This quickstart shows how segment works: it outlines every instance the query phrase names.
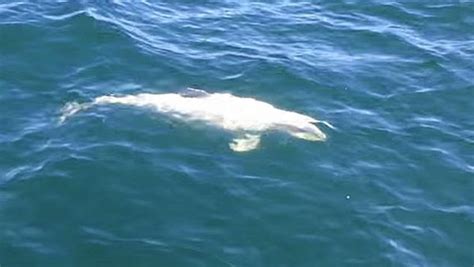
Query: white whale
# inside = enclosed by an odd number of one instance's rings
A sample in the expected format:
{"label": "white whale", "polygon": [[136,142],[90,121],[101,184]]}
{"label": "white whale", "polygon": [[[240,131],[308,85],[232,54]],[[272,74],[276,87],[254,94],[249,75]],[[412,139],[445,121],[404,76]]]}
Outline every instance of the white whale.
{"label": "white whale", "polygon": [[92,102],[80,104],[74,102],[66,104],[62,111],[61,122],[77,112],[95,105],[118,104],[140,107],[150,108],[155,111],[184,121],[194,121],[206,123],[233,132],[237,137],[228,144],[233,151],[242,152],[252,150],[258,147],[262,133],[273,130],[284,132],[296,137],[310,141],[324,141],[328,137],[314,124],[322,123],[333,129],[333,126],[325,121],[321,121],[305,115],[276,108],[270,104],[251,98],[234,96],[228,93],[208,93],[203,90],[188,88],[187,93],[181,94],[174,93],[158,94],[143,93],[134,95],[114,96],[102,96],[95,98]]}

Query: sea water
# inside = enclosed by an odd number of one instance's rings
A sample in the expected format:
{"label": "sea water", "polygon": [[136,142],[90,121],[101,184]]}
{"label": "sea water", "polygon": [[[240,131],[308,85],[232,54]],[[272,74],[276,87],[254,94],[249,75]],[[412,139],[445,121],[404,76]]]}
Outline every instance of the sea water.
{"label": "sea water", "polygon": [[[474,265],[474,1],[252,1],[13,1],[0,1],[0,267],[27,266],[470,266]],[[187,87],[257,99],[279,108],[330,122],[336,129],[325,128],[326,142],[310,142],[273,131],[263,134],[258,149],[238,154],[228,148],[230,133],[215,128],[176,121],[146,110],[114,105],[98,106],[79,113],[60,125],[61,109],[69,102],[85,103],[103,95],[156,94],[177,93]]]}

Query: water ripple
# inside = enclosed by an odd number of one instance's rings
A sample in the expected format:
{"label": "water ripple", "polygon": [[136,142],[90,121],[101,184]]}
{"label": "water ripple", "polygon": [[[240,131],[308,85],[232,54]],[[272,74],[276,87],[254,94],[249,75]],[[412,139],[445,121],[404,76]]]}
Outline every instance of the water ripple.
{"label": "water ripple", "polygon": [[[57,1],[45,3],[15,1],[0,3],[0,218],[0,265],[51,265],[51,259],[62,265],[97,265],[97,261],[114,258],[110,264],[167,265],[306,266],[313,263],[330,266],[362,264],[372,266],[467,266],[472,263],[472,238],[468,235],[473,223],[474,124],[473,119],[474,5],[469,1],[441,3],[332,1],[328,2],[294,1],[259,2],[245,1],[187,1],[169,2],[117,0],[111,1]],[[88,110],[62,126],[57,124],[59,108],[69,101],[86,102],[100,95],[115,94],[174,92],[192,86],[257,98],[282,107],[326,119],[336,126],[324,144],[307,143],[271,132],[263,136],[261,149],[253,153],[234,155],[226,145],[233,136],[213,130],[176,123],[143,111],[106,107]]]}

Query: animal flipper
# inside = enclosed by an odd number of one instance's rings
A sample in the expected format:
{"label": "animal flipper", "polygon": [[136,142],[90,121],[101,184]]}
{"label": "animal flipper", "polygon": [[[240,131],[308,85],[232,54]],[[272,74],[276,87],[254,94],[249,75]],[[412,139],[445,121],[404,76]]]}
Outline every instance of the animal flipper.
{"label": "animal flipper", "polygon": [[252,150],[257,148],[260,143],[261,135],[255,134],[245,134],[234,139],[229,143],[229,147],[234,151],[239,152],[244,152]]}

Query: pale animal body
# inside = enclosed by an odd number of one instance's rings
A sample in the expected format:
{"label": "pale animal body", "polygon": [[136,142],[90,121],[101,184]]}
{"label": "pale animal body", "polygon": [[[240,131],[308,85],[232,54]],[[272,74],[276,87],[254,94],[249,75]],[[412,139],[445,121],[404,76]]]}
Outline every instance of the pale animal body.
{"label": "pale animal body", "polygon": [[299,113],[279,109],[268,103],[247,97],[240,97],[227,93],[208,93],[202,90],[194,89],[188,89],[188,94],[178,94],[174,93],[158,94],[143,93],[134,95],[116,96],[102,96],[95,98],[93,102],[84,104],[68,103],[63,110],[62,121],[82,109],[88,108],[94,105],[115,104],[149,108],[157,112],[185,121],[194,121],[209,124],[235,133],[237,137],[229,144],[230,148],[235,151],[247,151],[257,148],[260,142],[260,137],[263,132],[273,130],[285,132],[296,137],[311,141],[324,141],[326,136],[314,123],[323,123],[332,128],[330,124]]}

